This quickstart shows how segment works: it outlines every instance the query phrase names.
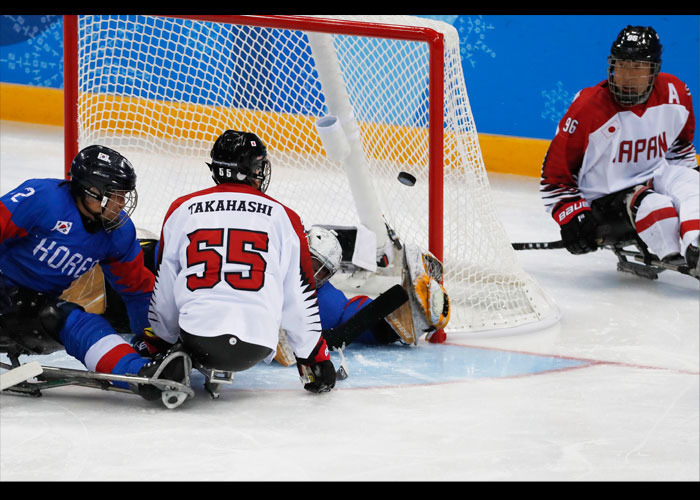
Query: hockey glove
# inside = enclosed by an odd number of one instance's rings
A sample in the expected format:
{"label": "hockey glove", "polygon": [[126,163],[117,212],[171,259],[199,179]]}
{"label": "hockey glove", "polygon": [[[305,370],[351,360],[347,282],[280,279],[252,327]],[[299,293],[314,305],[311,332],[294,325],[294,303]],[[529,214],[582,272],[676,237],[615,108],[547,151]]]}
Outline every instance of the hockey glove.
{"label": "hockey glove", "polygon": [[336,378],[336,371],[333,364],[330,360],[330,354],[325,339],[321,336],[317,344],[311,353],[308,358],[297,358],[297,365],[301,380],[306,390],[315,393],[328,392],[335,386]]}
{"label": "hockey glove", "polygon": [[151,327],[143,329],[143,332],[134,336],[131,342],[133,348],[144,358],[153,358],[158,354],[165,354],[173,345],[155,335]]}
{"label": "hockey glove", "polygon": [[565,205],[555,213],[554,218],[560,225],[560,234],[566,248],[571,254],[582,254],[595,251],[598,247],[596,240],[596,233],[597,225],[594,217],[588,204],[584,199]]}

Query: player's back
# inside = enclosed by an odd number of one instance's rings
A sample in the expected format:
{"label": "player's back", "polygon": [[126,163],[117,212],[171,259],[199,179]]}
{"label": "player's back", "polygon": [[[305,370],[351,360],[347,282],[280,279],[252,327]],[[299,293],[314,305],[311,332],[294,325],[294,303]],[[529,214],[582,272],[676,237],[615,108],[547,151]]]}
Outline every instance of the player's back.
{"label": "player's back", "polygon": [[173,265],[175,273],[174,291],[180,327],[189,332],[204,336],[233,334],[255,343],[276,347],[278,331],[283,314],[283,306],[296,298],[299,304],[308,299],[314,302],[309,255],[303,256],[304,229],[297,214],[272,198],[247,185],[224,183],[177,199],[166,216],[163,228],[163,252],[161,266],[164,273]]}

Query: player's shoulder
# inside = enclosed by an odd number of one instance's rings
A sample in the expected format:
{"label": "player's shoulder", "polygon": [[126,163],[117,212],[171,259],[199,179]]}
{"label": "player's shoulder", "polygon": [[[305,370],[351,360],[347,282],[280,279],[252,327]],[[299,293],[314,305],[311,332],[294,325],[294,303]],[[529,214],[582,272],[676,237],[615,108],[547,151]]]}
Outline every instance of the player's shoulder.
{"label": "player's shoulder", "polygon": [[608,108],[612,102],[611,94],[608,88],[607,81],[603,81],[595,85],[581,89],[574,97],[570,105],[568,112],[574,114],[582,114],[589,113],[594,110],[601,107]]}
{"label": "player's shoulder", "polygon": [[296,211],[273,197],[263,193],[260,193],[263,197],[265,199],[272,203],[276,204],[280,207],[287,218],[291,221],[293,226],[301,226],[303,229],[303,224],[300,215]]}
{"label": "player's shoulder", "polygon": [[607,81],[602,81],[596,85],[584,88],[577,93],[573,99],[566,113],[560,122],[560,128],[565,127],[569,124],[575,123],[576,129],[594,131],[618,112],[608,87]]}
{"label": "player's shoulder", "polygon": [[654,87],[654,92],[659,94],[659,98],[661,102],[672,102],[671,93],[678,97],[678,99],[685,100],[692,103],[692,99],[690,89],[687,84],[678,77],[672,74],[660,72],[657,77]]}
{"label": "player's shoulder", "polygon": [[272,204],[276,205],[281,209],[276,211],[276,217],[280,217],[289,222],[294,233],[301,239],[305,239],[305,228],[301,217],[295,210],[283,203],[282,203],[275,198],[267,194],[256,191],[257,195],[261,196],[265,200]]}
{"label": "player's shoulder", "polygon": [[[16,193],[20,192],[29,193],[39,193],[50,196],[61,193],[68,190],[68,182],[62,179],[46,178],[32,178],[25,181],[8,193]],[[66,188],[63,190],[61,184],[66,183]]]}
{"label": "player's shoulder", "polygon": [[678,84],[684,87],[687,85],[680,78],[675,75],[671,74],[672,73],[659,72],[656,79],[656,82],[663,83],[672,82],[670,83]]}
{"label": "player's shoulder", "polygon": [[69,184],[66,180],[47,178],[45,179],[30,179],[25,181],[18,186],[2,196],[2,200],[9,210],[14,211],[15,209],[20,210],[26,213],[42,213],[49,209],[54,213],[59,213],[63,211],[65,206],[72,203]]}
{"label": "player's shoulder", "polygon": [[168,221],[171,217],[174,212],[175,212],[181,207],[190,201],[198,197],[203,196],[212,192],[216,192],[220,185],[216,185],[211,187],[185,194],[175,199],[170,205],[164,217],[164,223]]}

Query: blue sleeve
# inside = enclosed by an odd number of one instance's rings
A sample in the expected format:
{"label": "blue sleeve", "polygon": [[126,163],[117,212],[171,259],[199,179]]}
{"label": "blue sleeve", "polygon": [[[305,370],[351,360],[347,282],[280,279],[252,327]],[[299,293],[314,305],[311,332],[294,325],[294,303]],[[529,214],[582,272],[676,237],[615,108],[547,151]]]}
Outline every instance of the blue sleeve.
{"label": "blue sleeve", "polygon": [[130,326],[133,332],[140,332],[149,325],[148,318],[148,309],[154,284],[154,277],[152,272],[146,268],[142,249],[137,239],[133,224],[129,223],[114,232],[113,236],[114,252],[112,258],[103,262],[102,267],[105,277],[113,288],[122,298],[126,307],[130,322]]}
{"label": "blue sleeve", "polygon": [[330,282],[326,282],[321,287],[317,289],[317,297],[322,327],[324,329],[331,329],[341,324],[346,305],[348,301],[343,292],[334,287]]}
{"label": "blue sleeve", "polygon": [[[325,282],[317,291],[320,317],[323,329],[329,329],[334,328],[344,323],[354,316],[358,311],[373,301],[365,295],[359,295],[349,299],[345,296],[343,292],[334,287],[330,282]],[[355,343],[376,344],[376,340],[374,335],[371,330],[366,330],[355,339]]]}
{"label": "blue sleeve", "polygon": [[40,201],[45,197],[35,194],[41,190],[41,185],[34,180],[29,180],[4,195],[0,197],[0,243],[13,239],[24,237],[41,217],[48,206]]}

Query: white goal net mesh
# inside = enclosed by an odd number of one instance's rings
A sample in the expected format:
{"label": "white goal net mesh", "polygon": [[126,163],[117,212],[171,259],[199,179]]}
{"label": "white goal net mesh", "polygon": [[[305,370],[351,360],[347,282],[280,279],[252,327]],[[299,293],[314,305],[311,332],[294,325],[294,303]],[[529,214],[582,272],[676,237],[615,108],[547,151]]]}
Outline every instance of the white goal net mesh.
{"label": "white goal net mesh", "polygon": [[[158,235],[166,209],[177,196],[213,185],[206,163],[215,138],[226,129],[253,131],[267,144],[273,173],[267,193],[299,213],[307,227],[316,224],[351,226],[361,223],[344,168],[326,156],[314,122],[329,114],[328,100],[319,78],[318,65],[307,32],[164,17],[160,16],[79,16],[78,85],[78,147],[99,143],[117,149],[133,163],[138,177],[139,205],[133,217],[137,226]],[[460,57],[457,31],[449,24],[408,16],[349,16],[341,19],[430,28],[444,34],[444,199],[441,216],[444,234],[444,283],[452,302],[452,318],[446,331],[488,331],[541,323],[556,315],[556,306],[538,284],[521,269],[494,207],[468,99]],[[427,43],[378,37],[320,34],[331,42],[354,118],[359,128],[368,175],[385,219],[402,240],[428,250],[429,213],[428,196],[429,53]],[[401,170],[416,176],[417,182],[412,188],[396,181]]]}

